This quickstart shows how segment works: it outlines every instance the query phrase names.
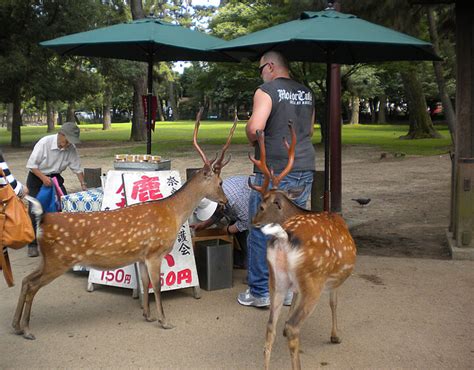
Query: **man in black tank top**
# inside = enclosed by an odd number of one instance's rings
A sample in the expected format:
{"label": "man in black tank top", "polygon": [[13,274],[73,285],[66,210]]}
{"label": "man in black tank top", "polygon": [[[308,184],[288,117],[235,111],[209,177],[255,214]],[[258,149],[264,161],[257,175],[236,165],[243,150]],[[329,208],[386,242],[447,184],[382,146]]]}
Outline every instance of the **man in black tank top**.
{"label": "man in black tank top", "polygon": [[[281,181],[279,188],[286,190],[304,187],[304,191],[294,202],[300,206],[305,207],[310,193],[315,165],[315,153],[311,140],[313,133],[314,111],[314,102],[312,90],[290,78],[288,63],[282,54],[271,51],[264,54],[260,60],[259,70],[264,83],[256,90],[253,101],[253,111],[246,127],[246,133],[249,140],[255,147],[255,157],[259,159],[256,131],[261,129],[265,135],[265,145],[268,167],[273,169],[276,176],[282,171],[288,162],[288,153],[283,144],[283,137],[290,138],[290,132],[288,126],[288,120],[292,121],[296,132],[297,140],[294,165],[291,172]],[[249,289],[238,296],[238,302],[245,306],[265,307],[270,305],[268,285],[268,268],[266,260],[266,249],[267,237],[258,229],[250,227],[248,241],[248,281]],[[260,193],[252,190],[249,203],[249,221],[254,217],[261,201]],[[262,185],[263,177],[258,168],[254,167],[256,185]],[[284,304],[291,304],[292,292],[288,292]]]}

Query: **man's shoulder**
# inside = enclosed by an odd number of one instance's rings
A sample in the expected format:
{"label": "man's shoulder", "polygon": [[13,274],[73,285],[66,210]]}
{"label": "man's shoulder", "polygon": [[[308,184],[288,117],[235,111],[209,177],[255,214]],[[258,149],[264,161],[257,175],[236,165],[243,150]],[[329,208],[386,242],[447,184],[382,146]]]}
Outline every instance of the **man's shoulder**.
{"label": "man's shoulder", "polygon": [[56,138],[57,134],[51,134],[53,135],[48,135],[43,137],[39,139],[36,145],[41,145],[52,142],[55,138]]}
{"label": "man's shoulder", "polygon": [[290,78],[277,78],[271,81],[267,82],[266,82],[258,87],[264,91],[274,91],[281,88],[302,89],[310,90],[308,87],[301,83],[297,81]]}

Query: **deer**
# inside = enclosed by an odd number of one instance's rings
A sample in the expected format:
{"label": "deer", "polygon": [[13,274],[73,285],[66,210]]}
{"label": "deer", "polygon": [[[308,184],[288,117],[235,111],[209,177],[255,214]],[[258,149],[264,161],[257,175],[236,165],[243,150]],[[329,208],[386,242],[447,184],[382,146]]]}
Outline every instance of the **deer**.
{"label": "deer", "polygon": [[[66,272],[76,263],[102,270],[111,270],[138,262],[143,287],[148,287],[151,281],[155,297],[158,322],[164,330],[175,327],[167,321],[162,307],[160,277],[162,260],[171,251],[182,224],[186,221],[202,199],[207,198],[224,205],[228,202],[222,188],[221,170],[231,160],[230,156],[224,161],[225,153],[229,146],[237,123],[236,118],[219,157],[209,160],[197,142],[197,138],[202,110],[197,115],[193,137],[193,145],[204,163],[203,167],[179,189],[167,198],[133,205],[121,209],[93,212],[61,213],[50,213],[42,214],[41,204],[34,198],[28,198],[32,204],[32,210],[38,221],[37,237],[40,248],[41,258],[39,267],[23,279],[21,290],[12,324],[15,334],[20,335],[27,339],[35,339],[29,328],[30,316],[33,300],[38,290]],[[157,321],[150,313],[148,293],[143,295],[143,315],[146,321]]]}
{"label": "deer", "polygon": [[[283,334],[287,337],[293,369],[300,369],[301,365],[299,356],[300,340],[300,331],[304,321],[314,310],[323,291],[329,292],[332,316],[331,343],[340,343],[341,340],[337,333],[337,289],[351,274],[355,266],[356,254],[356,247],[347,225],[341,216],[332,212],[313,212],[298,206],[291,201],[299,196],[298,189],[293,193],[287,193],[278,189],[279,182],[290,172],[294,162],[296,139],[296,134],[290,120],[291,146],[283,139],[289,157],[287,165],[277,177],[267,166],[264,137],[261,131],[257,131],[257,139],[260,150],[259,161],[249,154],[249,159],[264,173],[264,180],[261,186],[253,185],[249,180],[249,187],[261,193],[262,199],[260,206],[252,221],[253,227],[258,227],[270,238],[267,244],[267,260],[269,269],[270,314],[266,330],[266,338],[264,348],[264,365],[267,370],[270,365],[270,359],[275,336],[275,329],[287,290],[292,290],[294,294]],[[272,188],[268,189],[271,181]]]}

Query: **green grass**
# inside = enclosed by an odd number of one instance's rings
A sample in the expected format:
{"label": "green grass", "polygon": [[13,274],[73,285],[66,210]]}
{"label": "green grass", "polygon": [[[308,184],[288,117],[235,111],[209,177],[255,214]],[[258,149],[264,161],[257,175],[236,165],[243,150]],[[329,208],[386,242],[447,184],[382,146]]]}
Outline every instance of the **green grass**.
{"label": "green grass", "polygon": [[[434,155],[448,152],[450,148],[450,139],[447,125],[435,126],[444,138],[438,139],[401,140],[399,138],[408,132],[408,125],[344,125],[342,131],[342,145],[352,145],[375,146],[382,151],[391,153],[400,152],[410,155]],[[174,122],[157,122],[155,131],[152,135],[152,153],[179,156],[180,152],[189,150],[192,144],[192,138],[194,125],[194,121],[178,121]],[[131,127],[130,123],[112,124],[112,129],[104,132],[101,124],[81,124],[81,140],[85,143],[97,142],[97,146],[101,147],[103,141],[123,146],[122,153],[143,153],[147,150],[145,143],[134,143],[129,141]],[[202,145],[216,145],[223,144],[231,126],[231,122],[215,121],[203,121],[200,128],[199,141]],[[38,139],[47,134],[45,126],[30,126],[21,128],[22,146],[31,147]],[[233,140],[234,144],[247,144],[245,133],[245,121],[238,124]],[[0,128],[0,146],[4,147],[10,145],[11,135],[5,128]],[[321,138],[319,126],[315,126],[314,144],[320,145]],[[109,150],[105,148],[97,155],[109,156],[111,152],[117,153],[117,149]]]}

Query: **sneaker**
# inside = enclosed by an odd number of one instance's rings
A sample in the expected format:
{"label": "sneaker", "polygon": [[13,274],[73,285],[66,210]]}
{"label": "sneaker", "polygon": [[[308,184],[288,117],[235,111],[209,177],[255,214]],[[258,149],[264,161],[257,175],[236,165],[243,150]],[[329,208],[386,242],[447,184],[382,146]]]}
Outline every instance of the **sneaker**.
{"label": "sneaker", "polygon": [[292,291],[288,291],[285,296],[283,303],[283,305],[287,306],[291,306],[293,298],[293,293]]}
{"label": "sneaker", "polygon": [[238,302],[242,305],[247,306],[262,307],[266,307],[270,306],[270,300],[269,296],[263,297],[257,297],[253,296],[250,292],[250,289],[248,289],[244,292],[239,294],[237,298]]}
{"label": "sneaker", "polygon": [[29,245],[27,255],[30,257],[38,257],[39,255],[38,247],[35,245]]}

